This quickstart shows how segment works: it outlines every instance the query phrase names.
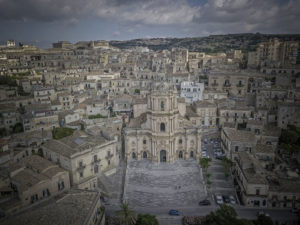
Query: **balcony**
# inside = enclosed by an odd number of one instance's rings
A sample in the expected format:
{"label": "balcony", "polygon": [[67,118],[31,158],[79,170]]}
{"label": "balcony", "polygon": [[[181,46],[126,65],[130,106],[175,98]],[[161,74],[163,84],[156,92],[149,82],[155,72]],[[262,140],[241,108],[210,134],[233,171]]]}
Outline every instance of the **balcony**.
{"label": "balcony", "polygon": [[246,85],[242,84],[237,84],[236,87],[244,87]]}
{"label": "balcony", "polygon": [[77,169],[78,172],[82,172],[86,167],[86,165],[84,164],[79,164],[78,168]]}
{"label": "balcony", "polygon": [[231,84],[229,83],[224,83],[224,85],[222,86],[227,87],[231,87]]}
{"label": "balcony", "polygon": [[212,83],[211,86],[214,86],[212,87],[218,86],[218,83]]}
{"label": "balcony", "polygon": [[92,164],[99,164],[101,161],[101,159],[94,159],[92,162]]}
{"label": "balcony", "polygon": [[108,160],[110,160],[114,155],[110,153],[108,154],[107,154],[105,158]]}

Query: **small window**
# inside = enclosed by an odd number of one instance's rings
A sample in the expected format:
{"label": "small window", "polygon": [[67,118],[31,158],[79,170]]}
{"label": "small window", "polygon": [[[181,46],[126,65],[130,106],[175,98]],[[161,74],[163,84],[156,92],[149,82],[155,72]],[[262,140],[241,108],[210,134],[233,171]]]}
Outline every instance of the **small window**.
{"label": "small window", "polygon": [[147,142],[145,138],[143,141],[143,144],[146,144]]}
{"label": "small window", "polygon": [[182,144],[182,139],[179,139],[179,144]]}

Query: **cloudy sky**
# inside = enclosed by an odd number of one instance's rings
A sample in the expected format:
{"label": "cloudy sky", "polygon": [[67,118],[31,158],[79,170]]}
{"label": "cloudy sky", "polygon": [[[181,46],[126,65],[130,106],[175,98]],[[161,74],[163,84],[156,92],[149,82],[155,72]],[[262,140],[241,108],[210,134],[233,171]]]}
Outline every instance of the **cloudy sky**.
{"label": "cloudy sky", "polygon": [[50,41],[67,40],[74,42],[81,40],[124,40],[136,38],[167,37],[185,37],[206,36],[212,34],[221,34],[250,32],[273,33],[300,33],[300,0],[294,0],[0,0],[0,42],[9,39],[15,39],[19,41]]}

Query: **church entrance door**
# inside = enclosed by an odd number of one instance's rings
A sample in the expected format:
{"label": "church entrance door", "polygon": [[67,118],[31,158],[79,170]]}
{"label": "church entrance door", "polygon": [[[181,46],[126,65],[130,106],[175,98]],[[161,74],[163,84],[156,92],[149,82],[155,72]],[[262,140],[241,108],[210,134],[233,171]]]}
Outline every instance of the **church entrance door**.
{"label": "church entrance door", "polygon": [[161,150],[160,153],[160,162],[166,162],[166,150]]}

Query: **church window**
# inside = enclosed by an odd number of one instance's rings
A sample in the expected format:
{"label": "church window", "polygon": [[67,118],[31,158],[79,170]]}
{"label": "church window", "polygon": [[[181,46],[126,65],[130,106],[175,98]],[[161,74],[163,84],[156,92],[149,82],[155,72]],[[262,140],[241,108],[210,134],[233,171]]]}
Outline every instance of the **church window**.
{"label": "church window", "polygon": [[160,126],[160,130],[161,132],[165,132],[165,123],[161,123]]}
{"label": "church window", "polygon": [[161,111],[164,111],[164,103],[165,102],[161,101]]}

